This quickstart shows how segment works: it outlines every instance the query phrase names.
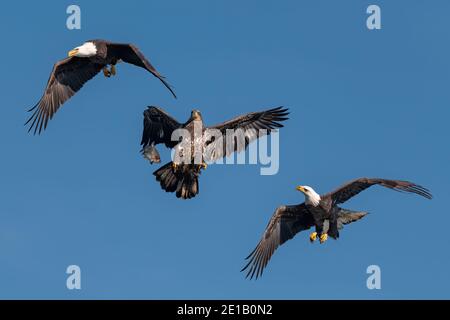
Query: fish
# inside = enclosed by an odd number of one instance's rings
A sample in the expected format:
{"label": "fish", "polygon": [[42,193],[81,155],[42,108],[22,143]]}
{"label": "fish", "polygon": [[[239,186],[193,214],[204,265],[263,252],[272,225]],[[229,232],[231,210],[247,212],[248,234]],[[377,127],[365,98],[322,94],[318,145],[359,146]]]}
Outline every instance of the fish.
{"label": "fish", "polygon": [[148,160],[151,164],[156,163],[160,163],[161,161],[159,153],[154,144],[153,142],[152,144],[145,147],[142,151],[143,157]]}

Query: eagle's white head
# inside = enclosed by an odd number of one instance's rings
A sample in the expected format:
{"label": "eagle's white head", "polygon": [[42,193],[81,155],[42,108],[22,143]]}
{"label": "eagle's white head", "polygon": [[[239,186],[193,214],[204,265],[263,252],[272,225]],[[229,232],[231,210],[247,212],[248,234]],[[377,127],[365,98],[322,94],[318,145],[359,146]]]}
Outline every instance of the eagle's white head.
{"label": "eagle's white head", "polygon": [[308,186],[299,186],[295,188],[297,189],[295,190],[301,191],[305,196],[305,203],[310,205],[317,206],[319,205],[321,198],[319,194],[315,192],[315,191],[312,187]]}
{"label": "eagle's white head", "polygon": [[74,56],[81,57],[91,57],[96,55],[97,53],[97,49],[94,43],[92,42],[85,42],[84,44],[80,46],[73,49],[74,50],[69,51],[68,56],[70,57]]}

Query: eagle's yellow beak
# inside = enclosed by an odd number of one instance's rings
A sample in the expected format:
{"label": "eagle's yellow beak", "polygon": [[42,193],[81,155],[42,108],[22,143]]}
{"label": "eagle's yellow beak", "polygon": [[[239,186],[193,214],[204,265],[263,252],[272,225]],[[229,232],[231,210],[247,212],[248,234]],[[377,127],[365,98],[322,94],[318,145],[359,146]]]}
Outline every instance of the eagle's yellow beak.
{"label": "eagle's yellow beak", "polygon": [[296,189],[297,190],[303,193],[305,193],[305,190],[303,186],[297,186]]}
{"label": "eagle's yellow beak", "polygon": [[75,56],[78,52],[80,50],[76,49],[72,49],[74,50],[69,51],[68,56],[70,57]]}
{"label": "eagle's yellow beak", "polygon": [[196,120],[201,120],[202,118],[201,119],[201,114],[197,111],[193,111],[192,114],[193,119]]}

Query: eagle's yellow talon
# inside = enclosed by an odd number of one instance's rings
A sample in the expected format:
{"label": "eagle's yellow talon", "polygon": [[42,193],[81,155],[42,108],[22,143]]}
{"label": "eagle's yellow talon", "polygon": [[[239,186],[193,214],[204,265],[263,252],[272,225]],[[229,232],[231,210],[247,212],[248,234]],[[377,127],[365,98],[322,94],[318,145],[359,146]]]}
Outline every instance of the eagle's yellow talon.
{"label": "eagle's yellow talon", "polygon": [[173,171],[177,171],[178,169],[178,164],[174,162],[173,161],[172,166]]}
{"label": "eagle's yellow talon", "polygon": [[115,76],[116,74],[116,69],[115,65],[111,65],[110,71],[111,75]]}
{"label": "eagle's yellow talon", "polygon": [[325,232],[325,234],[322,234],[320,237],[320,243],[324,243],[328,238],[328,236]]}
{"label": "eagle's yellow talon", "polygon": [[204,161],[203,163],[197,166],[197,170],[199,174],[201,170],[202,169],[206,169],[207,167],[207,165]]}
{"label": "eagle's yellow talon", "polygon": [[109,68],[105,67],[103,69],[103,73],[105,77],[111,77],[111,72],[107,69]]}
{"label": "eagle's yellow talon", "polygon": [[314,232],[310,234],[310,241],[311,243],[315,241],[316,241],[317,237],[317,232]]}

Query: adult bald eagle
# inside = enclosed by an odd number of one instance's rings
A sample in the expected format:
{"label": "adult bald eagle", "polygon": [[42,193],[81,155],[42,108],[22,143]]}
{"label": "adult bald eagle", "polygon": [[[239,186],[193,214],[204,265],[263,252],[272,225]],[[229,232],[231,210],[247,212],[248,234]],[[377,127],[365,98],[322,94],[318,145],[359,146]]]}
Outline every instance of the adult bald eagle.
{"label": "adult bald eagle", "polygon": [[[280,122],[287,120],[288,110],[281,107],[275,108],[260,112],[249,113],[220,124],[209,127],[204,126],[203,120],[200,111],[193,110],[189,119],[184,124],[180,123],[158,107],[149,107],[144,112],[144,126],[141,144],[143,154],[151,163],[160,161],[160,157],[154,145],[164,143],[166,147],[175,149],[175,160],[166,164],[153,173],[163,189],[167,192],[175,192],[178,198],[188,199],[196,196],[199,192],[198,178],[202,169],[206,168],[206,162],[213,162],[220,158],[227,157],[234,152],[242,151],[253,141],[277,128],[284,127]],[[171,137],[179,129],[183,129],[186,137]],[[236,137],[229,138],[231,132],[237,133]]]}
{"label": "adult bald eagle", "polygon": [[175,98],[176,96],[171,87],[138,49],[134,44],[126,44],[114,43],[103,40],[90,40],[80,46],[75,48],[68,53],[69,57],[56,63],[53,68],[43,95],[40,100],[29,112],[35,111],[25,124],[31,123],[28,131],[34,130],[34,134],[41,131],[46,128],[48,122],[54,115],[61,105],[65,102],[81,89],[84,84],[95,76],[102,70],[104,75],[109,78],[112,75],[116,75],[116,65],[119,61],[123,61],[145,69],[151,73],[161,81],[170,91]]}
{"label": "adult bald eagle", "polygon": [[429,199],[433,197],[426,188],[407,181],[379,179],[380,178],[360,178],[345,184],[333,192],[322,195],[317,194],[314,189],[308,186],[298,186],[296,189],[304,194],[305,198],[305,202],[298,205],[287,205],[278,207],[270,220],[260,241],[256,247],[246,259],[248,262],[241,271],[248,269],[246,276],[252,278],[261,276],[275,250],[281,245],[295,236],[299,232],[315,226],[315,232],[310,234],[310,241],[313,242],[319,237],[320,244],[325,242],[329,236],[335,239],[339,237],[339,230],[345,225],[363,218],[368,212],[352,211],[337,206],[345,202],[362,191],[374,185],[378,185],[398,191],[414,193]]}

